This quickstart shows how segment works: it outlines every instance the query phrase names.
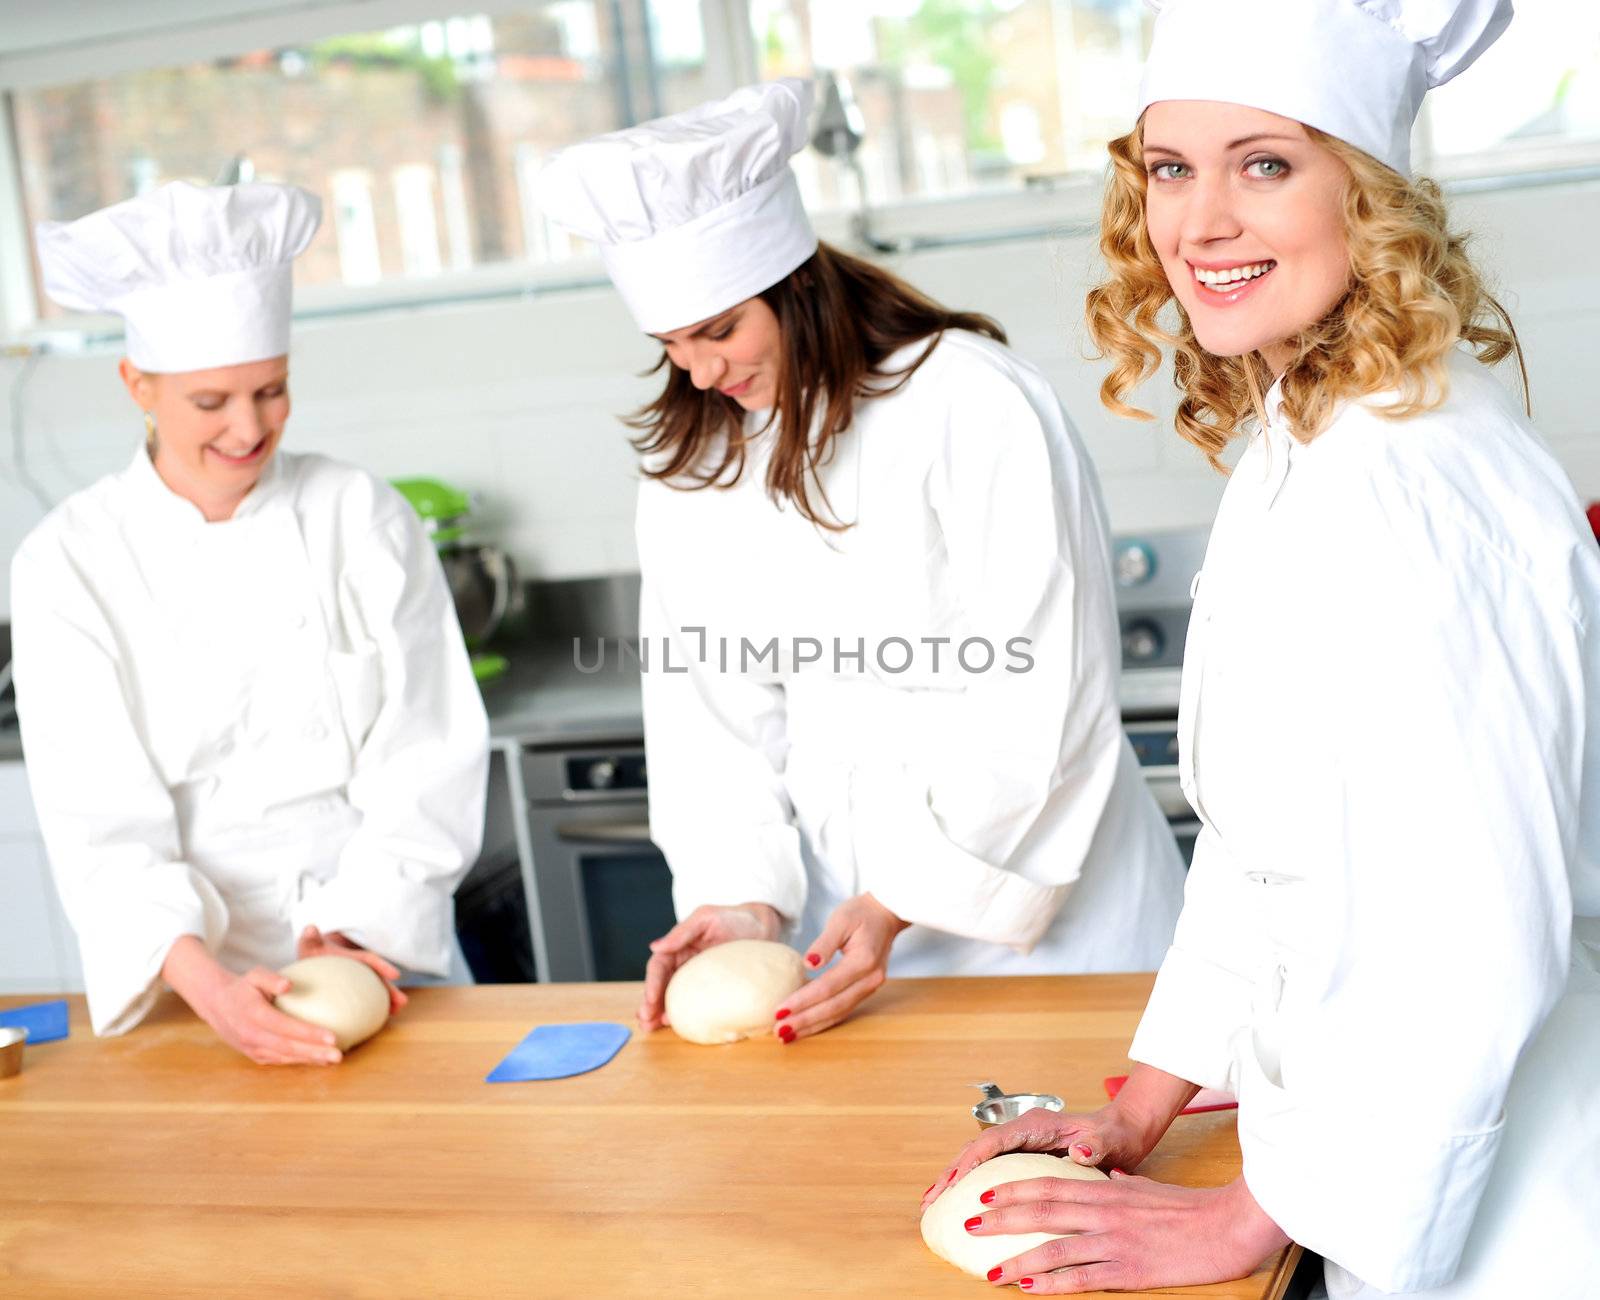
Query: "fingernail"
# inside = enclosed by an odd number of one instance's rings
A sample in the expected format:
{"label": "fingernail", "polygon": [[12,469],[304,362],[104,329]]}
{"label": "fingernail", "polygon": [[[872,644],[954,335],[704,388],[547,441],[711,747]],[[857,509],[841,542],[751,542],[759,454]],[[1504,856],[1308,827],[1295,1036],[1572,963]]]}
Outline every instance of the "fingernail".
{"label": "fingernail", "polygon": [[785,1044],[792,1042],[797,1035],[791,1025],[782,1025],[777,1033],[781,1041]]}
{"label": "fingernail", "polygon": [[1019,1287],[1024,1290],[1032,1290],[1035,1280],[1030,1277],[1022,1277],[1018,1283]]}
{"label": "fingernail", "polygon": [[813,967],[820,965],[821,959],[819,955],[814,953],[808,953],[805,959],[808,964]]}
{"label": "fingernail", "polygon": [[1077,1144],[1072,1147],[1072,1152],[1084,1159],[1091,1159],[1094,1155],[1089,1145]]}
{"label": "fingernail", "polygon": [[975,1216],[966,1220],[963,1225],[966,1231],[970,1232],[982,1225],[983,1220],[981,1216]]}
{"label": "fingernail", "polygon": [[790,1010],[786,1008],[781,1008],[775,1014],[775,1020],[781,1021],[787,1018],[790,1014]]}
{"label": "fingernail", "polygon": [[1120,1168],[1114,1167],[1111,1172],[1114,1174],[1122,1175],[1126,1176],[1126,1171]]}
{"label": "fingernail", "polygon": [[996,1266],[989,1271],[987,1275],[987,1280],[991,1282],[997,1281],[1002,1275],[1004,1268],[1000,1266]]}

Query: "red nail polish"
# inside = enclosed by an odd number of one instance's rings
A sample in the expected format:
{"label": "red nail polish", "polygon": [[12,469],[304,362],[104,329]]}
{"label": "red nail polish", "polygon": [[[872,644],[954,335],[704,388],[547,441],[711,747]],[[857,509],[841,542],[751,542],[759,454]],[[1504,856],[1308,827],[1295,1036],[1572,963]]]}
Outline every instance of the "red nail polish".
{"label": "red nail polish", "polygon": [[924,1190],[923,1196],[926,1196],[928,1192],[931,1192],[933,1188],[936,1184],[931,1184]]}
{"label": "red nail polish", "polygon": [[785,1008],[781,1008],[775,1014],[775,1020],[780,1021],[784,1020],[791,1014],[789,1009]]}
{"label": "red nail polish", "polygon": [[1092,1149],[1086,1145],[1078,1144],[1073,1146],[1072,1150],[1074,1154],[1078,1155],[1085,1159],[1090,1159],[1093,1155]]}
{"label": "red nail polish", "polygon": [[1024,1290],[1031,1290],[1034,1284],[1034,1280],[1030,1277],[1022,1277],[1018,1283],[1019,1287]]}
{"label": "red nail polish", "polygon": [[821,959],[819,955],[814,953],[808,953],[805,959],[808,964],[813,967],[818,967],[821,963]]}
{"label": "red nail polish", "polygon": [[1126,1171],[1120,1168],[1116,1168],[1114,1167],[1111,1172],[1115,1174],[1126,1175]]}
{"label": "red nail polish", "polygon": [[963,1226],[969,1232],[982,1224],[982,1216],[975,1216],[966,1220]]}
{"label": "red nail polish", "polygon": [[991,1282],[997,1281],[1001,1276],[1004,1269],[1000,1266],[996,1266],[989,1271],[987,1275],[987,1280]]}
{"label": "red nail polish", "polygon": [[995,1189],[990,1189],[982,1194],[979,1199],[981,1203],[986,1205],[994,1203],[995,1198]]}
{"label": "red nail polish", "polygon": [[779,1036],[781,1041],[785,1044],[792,1042],[796,1036],[794,1029],[788,1025],[782,1025],[779,1030]]}

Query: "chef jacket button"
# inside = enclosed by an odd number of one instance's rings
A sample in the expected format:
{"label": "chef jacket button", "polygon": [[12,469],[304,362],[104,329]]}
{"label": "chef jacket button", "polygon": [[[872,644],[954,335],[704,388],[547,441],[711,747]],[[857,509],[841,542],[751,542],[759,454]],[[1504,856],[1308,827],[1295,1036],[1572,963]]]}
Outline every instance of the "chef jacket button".
{"label": "chef jacket button", "polygon": [[235,747],[234,742],[230,739],[223,739],[218,746],[218,752],[225,757],[231,755],[234,751]]}
{"label": "chef jacket button", "polygon": [[291,623],[292,627],[298,630],[306,627],[307,623],[307,617],[302,611],[292,616]]}
{"label": "chef jacket button", "polygon": [[327,734],[327,729],[325,725],[320,722],[313,722],[306,729],[305,733],[308,738],[314,741],[320,741],[326,738]]}

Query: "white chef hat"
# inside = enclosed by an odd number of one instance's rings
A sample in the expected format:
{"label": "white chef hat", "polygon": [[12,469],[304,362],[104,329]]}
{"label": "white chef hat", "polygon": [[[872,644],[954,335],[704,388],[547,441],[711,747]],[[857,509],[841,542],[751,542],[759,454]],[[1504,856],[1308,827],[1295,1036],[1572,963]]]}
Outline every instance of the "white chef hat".
{"label": "white chef hat", "polygon": [[787,79],[742,88],[724,99],[579,143],[558,153],[540,174],[541,206],[553,220],[598,244],[606,269],[642,330],[658,334],[708,319],[774,285],[812,256],[819,244],[804,209],[789,158],[805,146],[813,91],[807,81]]}
{"label": "white chef hat", "polygon": [[1500,36],[1512,18],[1512,0],[1147,0],[1159,13],[1141,87],[1139,112],[1164,99],[1215,101],[1255,107],[1312,126],[1359,148],[1403,174],[1410,172],[1410,134],[1425,92],[1462,72]]}
{"label": "white chef hat", "polygon": [[36,232],[44,289],[56,302],[75,310],[115,312],[125,319],[127,356],[140,369],[156,373],[184,372],[266,359],[288,352],[293,259],[306,248],[320,223],[320,199],[299,187],[259,182],[207,187],[178,181],[72,221],[39,223]]}

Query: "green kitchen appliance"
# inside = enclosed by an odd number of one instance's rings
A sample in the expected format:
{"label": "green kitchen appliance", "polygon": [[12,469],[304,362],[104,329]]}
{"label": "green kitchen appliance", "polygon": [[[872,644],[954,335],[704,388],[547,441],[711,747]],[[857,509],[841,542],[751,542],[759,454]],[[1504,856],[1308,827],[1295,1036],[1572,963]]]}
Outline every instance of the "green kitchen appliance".
{"label": "green kitchen appliance", "polygon": [[466,528],[473,502],[466,492],[432,478],[392,479],[392,483],[416,511],[435,546],[449,586],[476,679],[482,683],[503,674],[508,665],[505,657],[482,648],[504,624],[522,610],[522,594],[513,562],[501,548],[471,541]]}

